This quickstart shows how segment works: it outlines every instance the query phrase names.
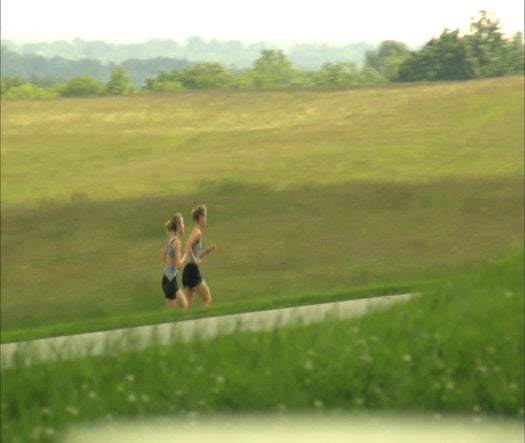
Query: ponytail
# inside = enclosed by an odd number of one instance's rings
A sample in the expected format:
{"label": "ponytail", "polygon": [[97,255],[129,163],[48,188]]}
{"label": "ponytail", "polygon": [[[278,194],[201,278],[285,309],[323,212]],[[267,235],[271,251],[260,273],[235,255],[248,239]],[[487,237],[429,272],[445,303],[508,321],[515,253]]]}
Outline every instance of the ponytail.
{"label": "ponytail", "polygon": [[202,204],[200,205],[199,205],[192,210],[192,220],[196,222],[198,221],[199,217],[200,217],[206,214],[206,206]]}
{"label": "ponytail", "polygon": [[180,222],[183,216],[179,213],[177,213],[169,220],[165,223],[165,227],[168,232],[176,232],[177,228],[177,226]]}

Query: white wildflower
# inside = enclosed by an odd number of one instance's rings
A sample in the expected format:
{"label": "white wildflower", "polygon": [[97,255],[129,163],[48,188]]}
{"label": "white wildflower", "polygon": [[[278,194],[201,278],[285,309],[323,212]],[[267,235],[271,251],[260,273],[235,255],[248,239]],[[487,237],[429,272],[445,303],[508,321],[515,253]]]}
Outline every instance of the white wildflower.
{"label": "white wildflower", "polygon": [[44,417],[50,417],[52,414],[51,408],[45,407],[41,409],[41,415]]}
{"label": "white wildflower", "polygon": [[218,375],[215,377],[215,381],[219,384],[223,384],[225,383],[225,379],[224,376],[220,375]]}
{"label": "white wildflower", "polygon": [[312,371],[314,368],[314,366],[311,360],[310,359],[306,359],[304,363],[304,368],[308,371]]}
{"label": "white wildflower", "polygon": [[72,416],[75,417],[79,415],[79,411],[78,408],[71,406],[67,406],[66,408],[66,412]]}
{"label": "white wildflower", "polygon": [[357,406],[361,406],[365,403],[364,402],[363,398],[359,397],[355,397],[357,398],[354,398],[354,404]]}
{"label": "white wildflower", "polygon": [[478,362],[477,366],[477,370],[482,374],[484,375],[487,374],[488,370],[487,367],[480,362]]}
{"label": "white wildflower", "polygon": [[361,360],[366,364],[370,364],[372,361],[372,357],[368,354],[364,354],[360,356],[360,360]]}
{"label": "white wildflower", "polygon": [[53,437],[54,437],[55,433],[54,429],[49,427],[44,427],[38,426],[33,430],[32,434],[32,438],[35,440],[39,441],[45,439],[47,440]]}

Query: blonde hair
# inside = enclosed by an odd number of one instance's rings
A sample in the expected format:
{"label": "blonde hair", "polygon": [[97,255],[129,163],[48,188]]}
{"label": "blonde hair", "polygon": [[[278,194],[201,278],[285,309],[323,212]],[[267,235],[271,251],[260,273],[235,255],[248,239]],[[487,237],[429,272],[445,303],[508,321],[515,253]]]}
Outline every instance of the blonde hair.
{"label": "blonde hair", "polygon": [[202,204],[200,205],[199,205],[192,210],[192,220],[196,222],[198,221],[199,217],[205,215],[207,211],[206,206]]}
{"label": "blonde hair", "polygon": [[168,232],[176,232],[177,228],[177,227],[180,223],[182,219],[182,214],[180,213],[176,213],[172,218],[165,223],[165,227]]}

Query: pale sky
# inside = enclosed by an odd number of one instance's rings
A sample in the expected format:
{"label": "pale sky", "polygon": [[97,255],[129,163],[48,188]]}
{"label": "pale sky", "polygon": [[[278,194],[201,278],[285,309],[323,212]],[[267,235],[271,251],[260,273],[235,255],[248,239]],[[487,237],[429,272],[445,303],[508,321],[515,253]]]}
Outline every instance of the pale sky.
{"label": "pale sky", "polygon": [[239,40],[247,42],[321,41],[335,43],[346,43],[360,41],[378,42],[391,39],[406,43],[424,43],[441,33],[445,28],[467,30],[471,18],[480,10],[485,10],[498,18],[503,31],[509,35],[524,29],[524,0],[367,0],[361,1],[341,0],[100,0],[0,0],[2,38],[20,41],[70,40],[76,37],[88,40],[100,39],[110,42],[140,42],[156,38],[165,38],[182,41],[192,36],[199,36],[206,40]]}

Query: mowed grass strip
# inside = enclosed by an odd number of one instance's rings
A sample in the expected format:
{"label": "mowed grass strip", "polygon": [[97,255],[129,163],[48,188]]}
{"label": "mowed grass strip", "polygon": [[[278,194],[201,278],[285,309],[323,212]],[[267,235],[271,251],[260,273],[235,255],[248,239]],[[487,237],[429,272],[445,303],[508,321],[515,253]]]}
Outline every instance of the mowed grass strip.
{"label": "mowed grass strip", "polygon": [[108,316],[115,317],[164,309],[160,282],[162,271],[161,255],[164,241],[163,225],[167,211],[183,210],[189,220],[189,210],[197,201],[209,202],[209,224],[205,231],[204,243],[217,242],[220,249],[202,266],[202,273],[212,289],[214,303],[239,303],[259,298],[270,299],[298,294],[314,294],[365,286],[441,278],[473,266],[522,245],[521,182],[517,178],[497,181],[452,182],[412,185],[349,183],[331,187],[276,191],[264,187],[244,186],[236,183],[214,184],[203,188],[203,194],[110,202],[79,200],[64,204],[49,203],[37,209],[4,211],[2,227],[2,330],[8,330]]}
{"label": "mowed grass strip", "polygon": [[255,299],[321,293],[365,286],[440,278],[471,267],[522,245],[523,77],[468,82],[347,90],[217,91],[49,101],[11,101],[3,103],[2,160],[2,327],[3,331],[104,317],[116,317],[163,310],[160,258],[164,241],[163,223],[172,213],[182,210],[190,227],[190,208],[201,202],[208,204],[210,216],[204,243],[217,242],[220,250],[209,258],[201,271],[211,287],[215,303],[238,303]]}

